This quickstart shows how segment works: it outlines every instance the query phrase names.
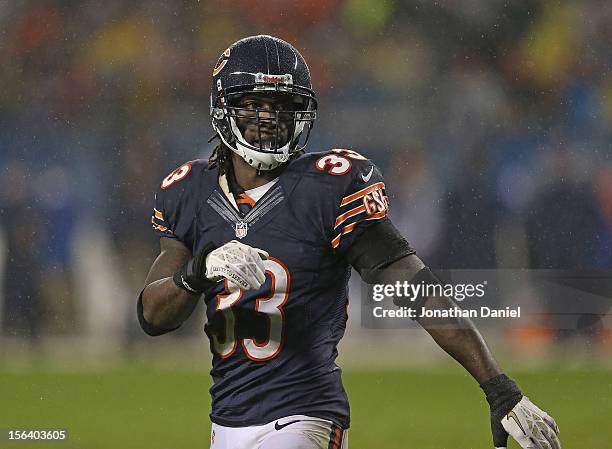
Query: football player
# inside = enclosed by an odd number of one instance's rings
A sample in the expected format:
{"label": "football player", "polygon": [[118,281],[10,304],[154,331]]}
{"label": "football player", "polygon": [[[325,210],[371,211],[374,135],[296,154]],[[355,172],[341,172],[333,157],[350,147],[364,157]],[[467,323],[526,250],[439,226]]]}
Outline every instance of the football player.
{"label": "football player", "polygon": [[[161,252],[152,266],[138,300],[138,317],[143,330],[150,335],[161,335],[180,327],[202,297],[207,307],[206,331],[213,356],[212,378],[212,449],[338,449],[348,447],[349,405],[335,358],[347,322],[348,279],[353,266],[367,282],[381,282],[398,276],[413,282],[439,282],[389,220],[384,180],[378,168],[364,156],[346,148],[314,153],[303,152],[316,116],[317,102],[305,60],[288,42],[262,34],[237,41],[222,53],[212,73],[211,104],[212,125],[220,142],[209,159],[186,162],[161,181],[151,222],[160,239]],[[478,331],[468,319],[419,318],[420,323],[441,347],[466,368],[483,389],[490,406],[494,445],[505,448],[508,433],[524,448],[559,449],[558,429],[553,419],[529,401],[514,381],[503,374]],[[420,297],[417,307],[450,308],[456,305],[446,298]]]}

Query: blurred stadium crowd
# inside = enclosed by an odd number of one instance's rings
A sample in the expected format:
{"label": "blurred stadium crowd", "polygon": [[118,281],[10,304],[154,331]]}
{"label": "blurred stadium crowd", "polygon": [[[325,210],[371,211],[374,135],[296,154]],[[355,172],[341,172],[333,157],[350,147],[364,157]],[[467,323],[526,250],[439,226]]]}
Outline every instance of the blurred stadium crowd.
{"label": "blurred stadium crowd", "polygon": [[154,192],[160,179],[184,160],[208,156],[210,74],[219,54],[234,40],[250,34],[274,34],[293,43],[309,62],[321,110],[311,138],[310,151],[347,146],[368,155],[385,172],[395,223],[430,266],[444,268],[610,268],[612,259],[612,7],[607,0],[541,1],[464,0],[449,3],[411,0],[205,1],[140,0],[126,1],[23,0],[1,3],[0,76],[0,224],[3,235],[2,334],[35,339],[47,335],[75,335],[104,318],[136,336],[133,321],[135,300],[158,246],[149,224]]}

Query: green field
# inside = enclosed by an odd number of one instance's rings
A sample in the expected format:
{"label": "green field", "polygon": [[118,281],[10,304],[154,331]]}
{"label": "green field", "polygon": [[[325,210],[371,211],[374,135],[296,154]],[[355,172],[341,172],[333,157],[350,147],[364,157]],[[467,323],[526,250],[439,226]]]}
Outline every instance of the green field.
{"label": "green field", "polygon": [[[125,365],[98,372],[64,372],[41,367],[24,370],[0,370],[0,428],[68,428],[69,440],[63,443],[38,442],[33,444],[0,442],[0,447],[31,448],[140,448],[155,449],[208,448],[210,426],[207,415],[209,406],[208,392],[209,377],[205,371],[169,370],[143,364]],[[488,426],[488,410],[480,391],[471,379],[463,374],[459,368],[440,368],[427,370],[395,371],[345,371],[345,382],[352,404],[352,424],[349,436],[350,449],[382,448],[389,449],[446,449],[492,448]],[[612,439],[612,371],[594,368],[589,370],[557,370],[511,373],[534,400],[556,417],[561,429],[563,448],[609,449]],[[513,442],[508,448],[518,448]]]}

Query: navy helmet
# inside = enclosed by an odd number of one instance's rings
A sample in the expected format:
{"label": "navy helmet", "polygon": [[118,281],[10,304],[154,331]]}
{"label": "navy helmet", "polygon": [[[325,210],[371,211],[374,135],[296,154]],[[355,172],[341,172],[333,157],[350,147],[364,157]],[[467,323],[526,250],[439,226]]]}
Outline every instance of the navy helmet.
{"label": "navy helmet", "polygon": [[[211,91],[211,108],[212,126],[225,145],[258,170],[270,170],[289,160],[290,156],[304,149],[316,116],[317,101],[312,86],[308,67],[302,55],[290,44],[280,39],[266,35],[246,37],[234,43],[222,53],[213,71]],[[244,98],[254,98],[253,102],[245,105]],[[258,98],[270,101],[261,103]]]}

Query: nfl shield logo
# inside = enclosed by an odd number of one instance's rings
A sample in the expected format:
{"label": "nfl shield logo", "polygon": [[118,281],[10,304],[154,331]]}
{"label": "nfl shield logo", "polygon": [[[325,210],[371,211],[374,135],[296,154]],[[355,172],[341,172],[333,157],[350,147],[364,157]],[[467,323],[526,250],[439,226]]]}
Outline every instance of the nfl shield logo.
{"label": "nfl shield logo", "polygon": [[241,221],[237,223],[236,224],[235,229],[235,233],[236,237],[240,239],[244,238],[247,234],[248,230],[248,224],[245,222]]}

